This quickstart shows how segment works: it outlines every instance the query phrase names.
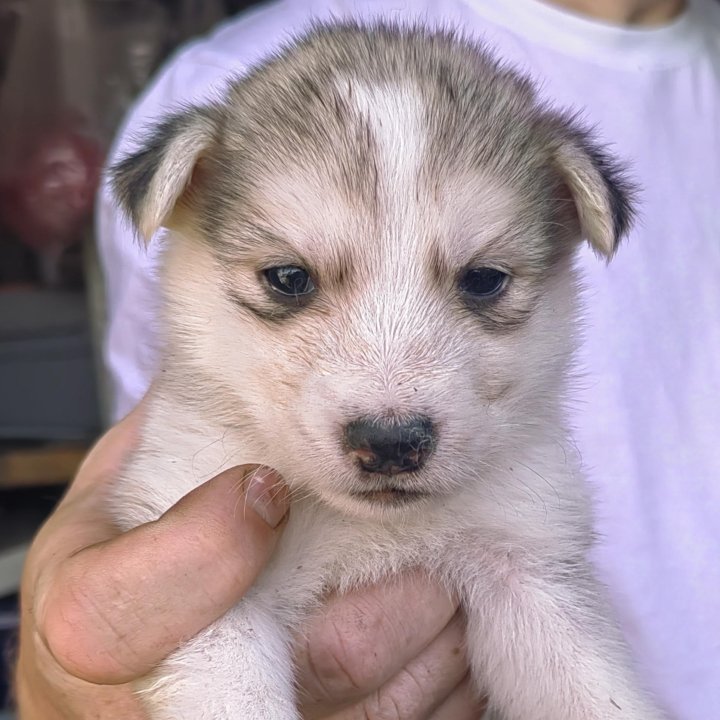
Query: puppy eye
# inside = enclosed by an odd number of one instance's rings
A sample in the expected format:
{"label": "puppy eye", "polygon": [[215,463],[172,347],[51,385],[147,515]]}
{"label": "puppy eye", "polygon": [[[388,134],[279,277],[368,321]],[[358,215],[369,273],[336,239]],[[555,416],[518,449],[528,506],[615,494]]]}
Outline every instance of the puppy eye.
{"label": "puppy eye", "polygon": [[460,288],[463,292],[476,298],[491,298],[497,296],[505,287],[509,278],[508,274],[493,268],[485,267],[466,271],[460,281]]}
{"label": "puppy eye", "polygon": [[315,290],[315,286],[309,273],[301,267],[295,266],[281,266],[267,269],[263,273],[269,286],[276,292],[285,297],[299,298],[309,295]]}

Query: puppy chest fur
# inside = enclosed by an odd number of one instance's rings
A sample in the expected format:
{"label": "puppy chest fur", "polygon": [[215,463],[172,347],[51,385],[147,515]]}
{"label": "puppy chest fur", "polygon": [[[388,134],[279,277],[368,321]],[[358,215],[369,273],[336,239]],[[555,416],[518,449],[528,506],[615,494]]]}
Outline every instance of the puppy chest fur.
{"label": "puppy chest fur", "polygon": [[478,689],[488,694],[496,716],[505,720],[648,720],[661,717],[635,679],[624,645],[586,560],[591,534],[583,485],[563,427],[561,404],[577,313],[571,257],[583,238],[603,257],[611,258],[631,219],[629,192],[615,164],[573,120],[543,106],[530,84],[470,42],[446,32],[417,28],[320,26],[229,87],[225,100],[211,107],[189,109],[160,125],[141,152],[118,163],[113,174],[119,201],[146,240],[166,227],[163,271],[165,351],[141,448],[112,494],[112,510],[123,528],[154,519],[190,490],[225,468],[247,462],[271,465],[287,479],[293,498],[290,520],[277,555],[250,594],[225,617],[166,661],[144,688],[152,718],[296,719],[289,634],[329,587],[344,589],[420,564],[461,595],[468,617],[468,651]]}

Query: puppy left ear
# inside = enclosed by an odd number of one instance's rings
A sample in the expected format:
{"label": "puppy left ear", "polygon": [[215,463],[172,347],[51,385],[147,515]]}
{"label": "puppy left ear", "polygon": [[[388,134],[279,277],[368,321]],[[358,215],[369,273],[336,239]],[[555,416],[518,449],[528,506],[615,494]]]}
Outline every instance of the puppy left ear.
{"label": "puppy left ear", "polygon": [[117,163],[110,170],[111,185],[120,204],[127,214],[141,237],[148,243],[160,227],[168,225],[174,212],[181,201],[189,195],[194,172],[198,162],[215,141],[218,125],[218,113],[212,108],[193,108],[169,117],[158,126],[146,141],[141,150]]}
{"label": "puppy left ear", "polygon": [[621,241],[629,231],[635,215],[634,204],[635,188],[627,178],[619,163],[597,144],[589,134],[568,124],[563,127],[561,140],[553,152],[553,160],[574,202],[582,236],[591,246],[596,253],[608,261],[613,257]]}

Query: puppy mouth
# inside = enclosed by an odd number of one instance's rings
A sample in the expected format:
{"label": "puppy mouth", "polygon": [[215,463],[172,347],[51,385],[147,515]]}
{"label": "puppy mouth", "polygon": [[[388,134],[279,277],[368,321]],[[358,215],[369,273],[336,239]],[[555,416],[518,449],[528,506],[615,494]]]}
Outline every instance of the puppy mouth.
{"label": "puppy mouth", "polygon": [[431,493],[423,491],[409,489],[393,486],[387,486],[380,489],[372,489],[353,491],[350,493],[352,497],[376,505],[386,505],[397,506],[408,505],[430,497]]}

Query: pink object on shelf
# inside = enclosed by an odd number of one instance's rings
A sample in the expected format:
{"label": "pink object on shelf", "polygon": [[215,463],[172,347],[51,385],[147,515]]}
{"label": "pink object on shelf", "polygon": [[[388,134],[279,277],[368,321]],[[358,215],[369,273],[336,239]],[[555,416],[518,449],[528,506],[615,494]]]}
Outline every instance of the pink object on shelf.
{"label": "pink object on shelf", "polygon": [[6,168],[0,183],[0,212],[5,223],[23,243],[39,251],[65,246],[76,241],[91,212],[100,175],[104,154],[100,143],[86,134],[74,122],[65,122],[43,131],[36,130],[18,141],[23,150],[15,156],[22,158],[22,162],[16,161],[13,167]]}

